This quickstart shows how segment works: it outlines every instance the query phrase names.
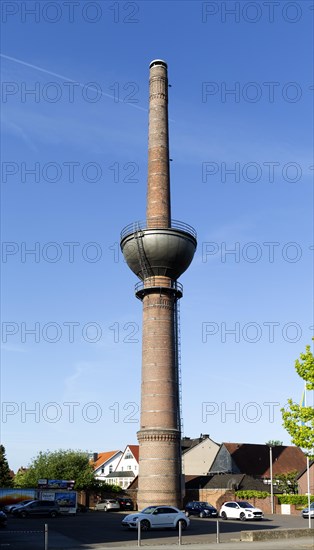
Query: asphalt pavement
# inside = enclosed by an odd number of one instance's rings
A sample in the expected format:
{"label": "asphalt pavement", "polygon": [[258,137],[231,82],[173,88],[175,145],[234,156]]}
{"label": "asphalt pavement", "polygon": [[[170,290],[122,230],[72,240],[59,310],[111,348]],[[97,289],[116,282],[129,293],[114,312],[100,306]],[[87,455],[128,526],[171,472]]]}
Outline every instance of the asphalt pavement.
{"label": "asphalt pavement", "polygon": [[[48,550],[134,550],[138,548],[136,530],[129,531],[121,528],[121,521],[124,516],[123,512],[109,513],[95,512],[72,517],[48,518],[30,518],[24,519],[9,517],[8,522],[8,527],[0,530],[0,550],[44,550],[44,524],[48,523]],[[217,521],[212,519],[192,518],[190,527],[182,533],[182,542],[181,547],[187,550],[209,550],[215,547],[219,550],[241,550],[245,549],[260,550],[314,550],[314,528],[313,536],[291,539],[277,539],[260,542],[247,542],[241,541],[241,531],[269,531],[276,534],[280,530],[303,529],[308,527],[308,523],[299,516],[282,516],[275,515],[266,517],[263,521],[249,522],[230,521],[219,521],[221,542],[217,545],[216,538]],[[156,530],[142,533],[141,547],[145,550],[175,550],[179,545],[178,532],[170,529],[160,531]]]}
{"label": "asphalt pavement", "polygon": [[[165,544],[147,545],[142,543],[140,547],[146,550],[174,550],[177,548],[184,548],[187,550],[214,550],[215,547],[218,550],[295,550],[314,550],[314,533],[312,537],[307,537],[292,539],[273,540],[260,542],[250,542],[236,541],[225,543],[212,542],[208,544],[201,543],[199,544],[182,543],[182,545],[174,544]],[[106,546],[94,545],[83,548],[86,550],[107,550],[110,548],[114,548],[114,550],[125,550],[127,546],[104,545]],[[132,549],[138,548],[137,544],[129,545],[128,543],[127,548]]]}

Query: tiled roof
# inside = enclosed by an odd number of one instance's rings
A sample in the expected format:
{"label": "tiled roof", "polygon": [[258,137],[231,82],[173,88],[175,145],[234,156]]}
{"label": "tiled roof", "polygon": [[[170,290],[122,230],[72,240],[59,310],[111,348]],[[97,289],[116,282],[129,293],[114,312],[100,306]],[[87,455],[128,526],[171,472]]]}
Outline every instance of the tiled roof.
{"label": "tiled roof", "polygon": [[185,475],[185,485],[186,489],[201,489],[205,487],[205,486],[211,478],[211,476],[199,475],[201,476],[191,475]]}
{"label": "tiled roof", "polygon": [[95,462],[91,461],[91,463],[94,469],[96,470],[111,458],[115,455],[121,451],[117,450],[113,450],[115,451],[110,451],[106,452],[98,453],[98,457],[96,461]]}
{"label": "tiled roof", "polygon": [[131,490],[134,491],[138,489],[138,476],[136,476],[132,481],[128,487],[127,491]]}
{"label": "tiled roof", "polygon": [[244,474],[214,474],[205,486],[205,488],[212,489],[222,489],[239,490],[242,481],[245,476]]}
{"label": "tiled roof", "polygon": [[[307,464],[306,466],[299,474],[296,479],[298,479],[302,476],[307,472]],[[314,460],[313,460],[309,462],[309,469],[311,469],[314,465]]]}
{"label": "tiled roof", "polygon": [[242,490],[256,490],[269,492],[270,490],[269,486],[265,485],[261,480],[255,479],[251,476],[240,474],[212,474],[214,475],[202,476],[185,476],[186,488],[189,489],[219,489]]}
{"label": "tiled roof", "polygon": [[188,451],[205,441],[208,440],[212,441],[210,438],[206,433],[206,435],[201,434],[201,436],[197,438],[193,438],[185,437],[181,440],[181,449],[183,454]]}
{"label": "tiled roof", "polygon": [[264,484],[260,479],[256,479],[251,476],[243,474],[214,474],[212,478],[208,482],[205,487],[209,489],[219,489],[250,490],[270,492],[270,487]]}
{"label": "tiled roof", "polygon": [[109,473],[107,476],[104,477],[109,478],[134,478],[135,476],[134,472],[132,471],[117,471]]}
{"label": "tiled roof", "polygon": [[[255,476],[270,477],[270,451],[268,445],[232,443],[222,443],[229,452],[234,462],[241,473],[250,474]],[[298,447],[292,446],[274,446],[272,449],[273,471],[273,475],[287,473],[296,470],[300,473],[306,466],[306,458],[304,454]]]}
{"label": "tiled roof", "polygon": [[139,462],[139,445],[128,445],[129,448],[137,462]]}

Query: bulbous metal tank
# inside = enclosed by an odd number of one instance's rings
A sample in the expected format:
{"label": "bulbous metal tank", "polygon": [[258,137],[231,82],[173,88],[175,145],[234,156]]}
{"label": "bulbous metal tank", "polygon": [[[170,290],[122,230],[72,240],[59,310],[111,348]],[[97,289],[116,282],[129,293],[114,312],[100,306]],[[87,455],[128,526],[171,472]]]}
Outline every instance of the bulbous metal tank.
{"label": "bulbous metal tank", "polygon": [[142,223],[133,224],[126,227],[121,234],[121,241],[120,245],[125,259],[131,270],[142,280],[150,276],[165,276],[175,280],[179,278],[189,266],[193,258],[197,244],[195,230],[190,226],[181,222],[172,222],[172,228],[144,228]]}

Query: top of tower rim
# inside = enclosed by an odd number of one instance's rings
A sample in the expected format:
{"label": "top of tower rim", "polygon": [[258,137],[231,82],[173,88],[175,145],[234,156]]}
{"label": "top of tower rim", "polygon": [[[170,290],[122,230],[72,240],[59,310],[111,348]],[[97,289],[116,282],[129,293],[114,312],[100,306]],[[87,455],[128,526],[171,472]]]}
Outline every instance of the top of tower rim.
{"label": "top of tower rim", "polygon": [[166,68],[167,68],[167,64],[164,60],[158,59],[154,59],[156,60],[152,60],[149,66],[150,70],[153,66],[157,65],[161,65],[165,67]]}

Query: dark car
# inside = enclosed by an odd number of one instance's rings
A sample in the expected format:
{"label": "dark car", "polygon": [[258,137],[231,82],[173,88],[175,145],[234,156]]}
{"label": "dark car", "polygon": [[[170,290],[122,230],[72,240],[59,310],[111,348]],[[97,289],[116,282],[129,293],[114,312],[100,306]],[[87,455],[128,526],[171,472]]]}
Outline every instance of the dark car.
{"label": "dark car", "polygon": [[185,514],[187,517],[190,516],[195,515],[201,518],[216,517],[218,516],[218,512],[216,508],[209,503],[208,502],[200,501],[190,501],[185,507]]}
{"label": "dark car", "polygon": [[24,518],[32,516],[44,516],[55,517],[61,514],[59,505],[53,501],[45,501],[37,500],[29,503],[12,511],[13,515]]}
{"label": "dark car", "polygon": [[116,499],[119,503],[120,507],[120,510],[128,510],[132,511],[134,510],[134,506],[133,502],[130,498],[126,498],[120,497]]}
{"label": "dark car", "polygon": [[76,513],[87,513],[89,510],[87,506],[79,503],[77,503]]}
{"label": "dark car", "polygon": [[0,527],[5,527],[7,524],[7,518],[6,514],[2,511],[0,511]]}

